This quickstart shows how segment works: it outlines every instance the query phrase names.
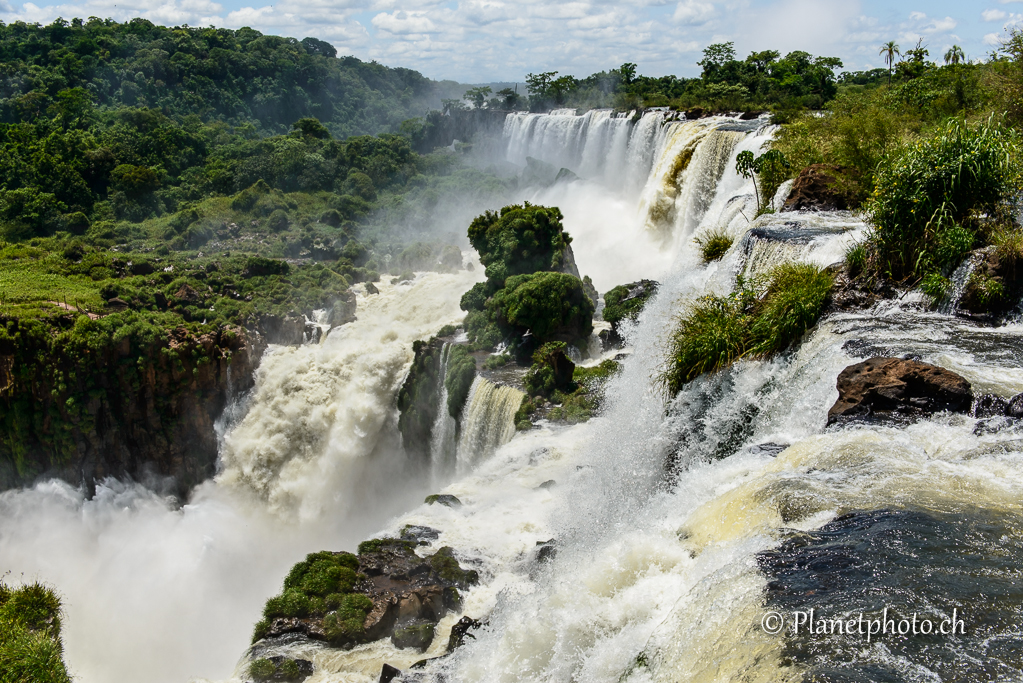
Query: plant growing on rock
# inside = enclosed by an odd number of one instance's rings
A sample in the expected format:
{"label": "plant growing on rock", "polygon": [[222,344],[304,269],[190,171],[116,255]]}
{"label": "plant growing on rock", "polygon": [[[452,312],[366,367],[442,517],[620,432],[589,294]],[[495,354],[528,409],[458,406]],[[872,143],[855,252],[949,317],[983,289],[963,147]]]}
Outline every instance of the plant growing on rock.
{"label": "plant growing on rock", "polygon": [[561,221],[563,217],[558,207],[542,207],[525,202],[521,205],[504,206],[499,212],[488,211],[474,219],[468,230],[469,241],[478,252],[492,291],[503,287],[506,279],[514,275],[560,270],[565,265],[565,255],[572,238],[564,231]]}
{"label": "plant growing on rock", "polygon": [[798,340],[819,318],[832,287],[832,275],[815,266],[803,264],[784,264],[774,269],[763,283],[740,280],[736,291],[727,296],[706,296],[686,306],[679,316],[669,341],[666,363],[659,379],[666,392],[671,395],[678,393],[686,383],[705,373],[716,372],[745,357],[765,357],[784,350]]}
{"label": "plant growing on rock", "polygon": [[733,239],[722,227],[708,232],[702,236],[694,238],[694,240],[701,250],[701,255],[704,262],[707,263],[721,259],[731,247],[733,243]]}

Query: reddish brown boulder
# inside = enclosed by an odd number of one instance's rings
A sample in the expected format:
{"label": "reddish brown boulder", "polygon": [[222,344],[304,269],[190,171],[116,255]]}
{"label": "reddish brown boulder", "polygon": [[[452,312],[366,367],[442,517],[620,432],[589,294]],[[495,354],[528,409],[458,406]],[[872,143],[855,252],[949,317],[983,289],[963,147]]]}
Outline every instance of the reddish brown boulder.
{"label": "reddish brown boulder", "polygon": [[842,169],[838,166],[826,164],[813,164],[803,169],[796,178],[791,191],[783,207],[783,211],[794,211],[798,210],[821,211],[842,210],[850,208],[847,193],[838,186],[838,175]]}
{"label": "reddish brown boulder", "polygon": [[844,418],[892,415],[926,415],[942,411],[965,412],[970,409],[972,402],[971,386],[967,380],[954,372],[919,361],[894,358],[876,357],[848,367],[839,374],[837,382],[839,398],[829,412],[827,423],[831,424]]}

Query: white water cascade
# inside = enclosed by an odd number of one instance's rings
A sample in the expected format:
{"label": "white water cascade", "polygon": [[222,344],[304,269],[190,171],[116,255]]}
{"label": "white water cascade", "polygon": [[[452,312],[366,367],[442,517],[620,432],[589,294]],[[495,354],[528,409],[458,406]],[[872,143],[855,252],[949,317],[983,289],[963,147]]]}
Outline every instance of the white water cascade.
{"label": "white water cascade", "polygon": [[[274,349],[264,361],[245,413],[224,436],[222,472],[180,510],[139,486],[110,483],[91,501],[63,483],[0,494],[0,554],[6,566],[60,586],[66,597],[67,659],[83,681],[248,680],[244,652],[259,611],[293,563],[312,550],[351,550],[364,538],[398,534],[408,524],[439,530],[422,555],[448,545],[480,574],[480,584],[463,592],[463,612],[445,617],[429,650],[396,649],[387,638],[341,652],[311,641],[279,643],[273,651],[312,660],[317,669],[307,683],[373,683],[385,662],[405,670],[418,660],[443,655],[450,628],[462,614],[487,622],[457,651],[416,671],[424,682],[574,681],[620,683],[801,680],[816,673],[846,680],[1018,680],[1023,674],[1018,645],[1018,565],[1023,562],[1023,444],[1019,422],[941,414],[912,423],[825,427],[839,371],[866,356],[913,354],[966,376],[976,391],[1007,397],[1023,391],[1023,326],[980,327],[904,300],[824,319],[795,350],[768,360],[744,360],[725,371],[693,381],[669,400],[655,383],[675,316],[685,300],[731,291],[737,276],[762,274],[787,259],[833,264],[866,227],[852,214],[775,214],[757,218],[753,185],[733,169],[738,152],[762,150],[773,130],[762,123],[722,118],[670,122],[659,111],[633,117],[562,114],[512,115],[505,126],[508,160],[522,164],[528,155],[575,170],[583,180],[526,190],[520,198],[561,207],[581,272],[591,275],[600,291],[646,276],[662,283],[634,325],[624,329],[631,351],[607,386],[603,411],[589,422],[569,426],[546,424],[516,434],[512,420],[522,393],[477,377],[463,414],[459,444],[448,421],[435,425],[430,478],[404,469],[394,430],[394,396],[411,361],[411,344],[462,318],[457,299],[482,274],[420,275],[412,285],[382,286],[380,295],[359,295],[357,321],[336,329],[319,345]],[[763,611],[811,603],[832,617],[877,605],[868,596],[921,612],[966,611],[970,637],[935,642],[919,653],[894,640],[804,644],[763,633]],[[836,565],[800,574],[793,559],[802,547],[853,563],[874,581],[866,592]],[[735,241],[723,260],[703,265],[692,239],[708,230],[725,230]],[[419,504],[426,492],[456,495],[462,507]],[[553,540],[557,555],[541,565],[536,559],[537,543]],[[819,576],[843,576],[842,585],[803,585]],[[458,472],[437,480],[454,450]],[[883,565],[889,551],[902,561]]]}
{"label": "white water cascade", "polygon": [[457,423],[454,417],[450,415],[448,408],[448,400],[449,394],[445,381],[447,374],[451,343],[445,343],[442,350],[438,375],[440,386],[438,401],[438,413],[431,432],[430,457],[431,476],[434,483],[439,485],[449,476],[454,468],[457,445],[456,441]]}
{"label": "white water cascade", "polygon": [[524,393],[507,385],[495,384],[484,378],[477,376],[472,385],[463,412],[457,454],[458,471],[462,474],[468,473],[475,465],[491,456],[496,449],[511,440],[515,432],[514,417],[521,403]]}

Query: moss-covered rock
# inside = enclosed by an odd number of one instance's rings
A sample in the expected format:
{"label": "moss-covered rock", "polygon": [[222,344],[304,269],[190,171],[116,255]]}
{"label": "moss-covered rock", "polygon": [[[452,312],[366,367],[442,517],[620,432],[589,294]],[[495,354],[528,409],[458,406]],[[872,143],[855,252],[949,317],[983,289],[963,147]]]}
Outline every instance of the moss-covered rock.
{"label": "moss-covered rock", "polygon": [[[450,547],[424,558],[415,553],[421,541],[380,537],[359,544],[358,554],[325,552],[313,553],[292,568],[284,582],[282,593],[266,602],[263,620],[256,625],[253,641],[295,633],[339,647],[347,647],[391,636],[408,627],[415,626],[423,641],[428,630],[419,628],[425,624],[434,625],[450,611],[460,609],[461,601],[460,591],[478,582],[477,572],[460,567]],[[409,633],[397,635],[403,641]]]}
{"label": "moss-covered rock", "polygon": [[641,280],[630,284],[620,285],[605,293],[604,298],[605,304],[602,314],[603,319],[611,324],[611,330],[600,334],[605,349],[616,348],[621,346],[623,342],[619,329],[620,324],[626,320],[635,320],[646,304],[649,299],[659,289],[659,283],[651,280]]}

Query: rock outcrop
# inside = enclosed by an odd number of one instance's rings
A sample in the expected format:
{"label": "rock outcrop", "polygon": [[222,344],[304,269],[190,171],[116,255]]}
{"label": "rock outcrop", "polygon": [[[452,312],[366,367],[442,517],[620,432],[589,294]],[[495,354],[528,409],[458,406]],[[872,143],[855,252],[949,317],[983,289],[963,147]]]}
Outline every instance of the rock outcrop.
{"label": "rock outcrop", "polygon": [[478,583],[477,571],[462,569],[450,547],[444,547],[428,557],[417,556],[415,549],[421,542],[390,538],[364,542],[359,548],[356,581],[351,589],[351,594],[365,596],[371,602],[359,629],[340,630],[331,626],[340,618],[337,613],[329,611],[305,616],[280,616],[270,619],[262,638],[274,638],[290,634],[301,634],[311,639],[325,641],[336,647],[346,647],[390,637],[396,647],[412,647],[424,652],[432,643],[436,625],[448,612],[462,608],[459,590]]}
{"label": "rock outcrop", "polygon": [[958,305],[959,312],[974,316],[990,316],[1005,313],[1018,305],[1023,294],[1023,263],[1017,263],[1015,259],[1000,256],[997,249],[989,247],[974,253],[978,261],[967,282]]}
{"label": "rock outcrop", "polygon": [[825,164],[813,164],[803,169],[796,178],[789,196],[786,200],[782,210],[786,211],[807,210],[812,211],[823,211],[844,210],[850,207],[847,193],[838,186],[841,167]]}
{"label": "rock outcrop", "polygon": [[[214,424],[231,398],[253,386],[255,369],[266,346],[259,335],[230,326],[198,336],[180,327],[155,338],[130,334],[117,339],[102,335],[97,346],[84,346],[73,337],[55,342],[50,325],[34,327],[28,322],[12,318],[0,322],[0,381],[0,489],[31,485],[37,478],[54,477],[89,488],[104,477],[131,478],[179,495],[215,474],[218,447]],[[34,360],[39,353],[49,354],[46,366]],[[78,329],[73,316],[65,323]]]}
{"label": "rock outcrop", "polygon": [[600,332],[599,336],[605,351],[614,348],[620,348],[624,342],[620,334],[619,327],[624,320],[635,320],[646,304],[650,297],[656,293],[659,287],[659,283],[651,280],[641,280],[636,282],[618,286],[608,292],[604,295],[605,305],[602,314],[605,321],[611,323],[611,329]]}
{"label": "rock outcrop", "polygon": [[955,373],[937,366],[909,359],[875,357],[848,367],[839,374],[837,382],[839,398],[828,413],[828,425],[846,419],[871,417],[927,415],[942,411],[965,412],[970,410],[973,398],[970,384],[966,379]]}

